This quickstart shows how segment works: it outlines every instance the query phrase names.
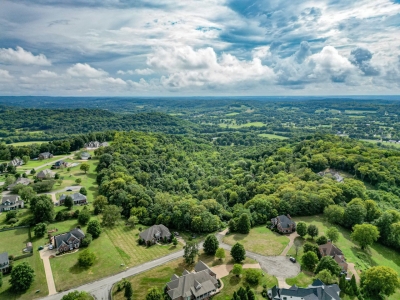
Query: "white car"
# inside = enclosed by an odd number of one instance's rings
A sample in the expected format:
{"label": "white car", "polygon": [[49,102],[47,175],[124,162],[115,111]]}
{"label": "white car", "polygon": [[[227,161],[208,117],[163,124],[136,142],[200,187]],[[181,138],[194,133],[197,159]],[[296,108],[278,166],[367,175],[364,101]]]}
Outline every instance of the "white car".
{"label": "white car", "polygon": [[48,248],[50,250],[54,249],[53,248],[53,245],[51,243]]}

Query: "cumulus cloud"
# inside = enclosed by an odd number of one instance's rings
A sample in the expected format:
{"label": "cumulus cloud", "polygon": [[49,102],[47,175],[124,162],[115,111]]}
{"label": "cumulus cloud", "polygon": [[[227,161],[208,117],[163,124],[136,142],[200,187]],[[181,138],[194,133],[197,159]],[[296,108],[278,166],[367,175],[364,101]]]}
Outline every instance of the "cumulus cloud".
{"label": "cumulus cloud", "polygon": [[8,82],[12,80],[13,78],[13,76],[9,74],[9,71],[7,70],[0,69],[0,82]]}
{"label": "cumulus cloud", "polygon": [[35,55],[28,51],[26,51],[21,47],[17,46],[15,50],[11,48],[0,48],[0,63],[9,64],[35,65],[44,66],[50,66],[51,62],[48,60],[44,54]]}
{"label": "cumulus cloud", "polygon": [[40,71],[32,76],[32,77],[37,78],[54,78],[58,76],[55,72],[50,71],[46,70],[40,70]]}
{"label": "cumulus cloud", "polygon": [[154,68],[157,68],[169,74],[161,77],[160,82],[165,88],[174,90],[182,88],[195,87],[203,87],[215,89],[221,88],[221,86],[239,85],[242,87],[257,84],[262,81],[267,82],[272,80],[274,76],[273,71],[267,66],[262,64],[260,58],[254,58],[251,60],[241,60],[233,55],[227,53],[223,53],[218,57],[214,50],[210,47],[195,50],[190,47],[187,46],[183,47],[177,47],[170,49],[158,49],[148,57],[147,63]]}
{"label": "cumulus cloud", "polygon": [[376,76],[380,74],[379,70],[373,66],[371,65],[370,61],[373,57],[373,53],[367,49],[359,47],[357,48],[352,50],[351,52],[351,56],[350,61],[360,69],[366,76]]}
{"label": "cumulus cloud", "polygon": [[87,64],[78,63],[68,69],[67,72],[70,75],[76,77],[85,77],[94,78],[103,77],[108,75],[109,74],[101,69],[96,69]]}
{"label": "cumulus cloud", "polygon": [[124,71],[122,70],[117,71],[117,74],[120,75],[132,75],[136,74],[143,75],[150,75],[154,73],[155,72],[151,69],[147,68],[143,69],[139,69],[131,70]]}

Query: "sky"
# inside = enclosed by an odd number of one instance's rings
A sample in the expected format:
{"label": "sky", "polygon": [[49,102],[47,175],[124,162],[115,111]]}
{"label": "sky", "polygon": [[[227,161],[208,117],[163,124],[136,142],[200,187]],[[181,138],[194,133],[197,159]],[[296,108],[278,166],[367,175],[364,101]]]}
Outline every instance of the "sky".
{"label": "sky", "polygon": [[100,96],[216,96],[331,95],[400,95],[400,0],[323,0],[313,1],[285,0],[67,0],[2,0],[0,6],[0,95]]}

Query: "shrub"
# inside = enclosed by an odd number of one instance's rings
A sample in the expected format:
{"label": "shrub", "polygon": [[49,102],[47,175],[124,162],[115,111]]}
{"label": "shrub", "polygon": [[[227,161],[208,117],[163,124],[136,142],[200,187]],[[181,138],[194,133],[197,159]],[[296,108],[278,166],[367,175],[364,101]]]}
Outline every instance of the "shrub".
{"label": "shrub", "polygon": [[247,269],[245,272],[245,281],[251,285],[258,285],[259,281],[262,276],[262,274],[261,270],[257,269]]}
{"label": "shrub", "polygon": [[328,241],[327,237],[323,235],[319,237],[316,239],[316,243],[319,245],[322,245],[327,243]]}
{"label": "shrub", "polygon": [[86,234],[81,243],[81,246],[84,247],[88,247],[92,241],[92,235],[90,233],[86,233]]}
{"label": "shrub", "polygon": [[78,264],[82,267],[89,267],[93,265],[96,259],[96,255],[91,251],[88,249],[86,249],[79,254],[78,260]]}
{"label": "shrub", "polygon": [[101,233],[101,227],[99,221],[95,220],[90,220],[92,221],[89,221],[87,229],[87,233],[89,233],[91,234],[93,238],[98,238]]}
{"label": "shrub", "polygon": [[18,222],[19,221],[15,218],[12,218],[8,220],[9,225],[10,224],[14,224]]}

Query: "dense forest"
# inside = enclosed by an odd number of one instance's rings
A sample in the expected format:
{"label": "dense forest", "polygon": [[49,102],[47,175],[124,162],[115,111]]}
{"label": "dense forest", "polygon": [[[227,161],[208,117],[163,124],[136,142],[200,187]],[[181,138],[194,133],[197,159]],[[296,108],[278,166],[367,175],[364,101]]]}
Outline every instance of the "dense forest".
{"label": "dense forest", "polygon": [[[352,139],[328,135],[313,135],[301,141],[278,141],[249,146],[240,146],[221,147],[205,139],[150,133],[116,133],[112,146],[96,151],[99,158],[97,182],[100,186],[99,192],[106,197],[109,203],[121,206],[124,217],[137,216],[140,222],[147,225],[159,223],[178,229],[189,228],[196,232],[209,232],[219,229],[224,221],[234,231],[240,223],[241,216],[247,215],[252,225],[267,224],[271,218],[279,214],[289,214],[293,216],[312,215],[333,211],[334,221],[350,228],[365,221],[376,223],[379,228],[386,232],[381,238],[382,243],[400,249],[397,228],[391,224],[400,224],[400,200],[398,196],[400,151],[386,150]],[[338,182],[333,176],[321,176],[316,173],[329,167],[342,171],[346,176],[345,182]],[[383,222],[388,219],[386,214],[392,214],[389,222]]]}

